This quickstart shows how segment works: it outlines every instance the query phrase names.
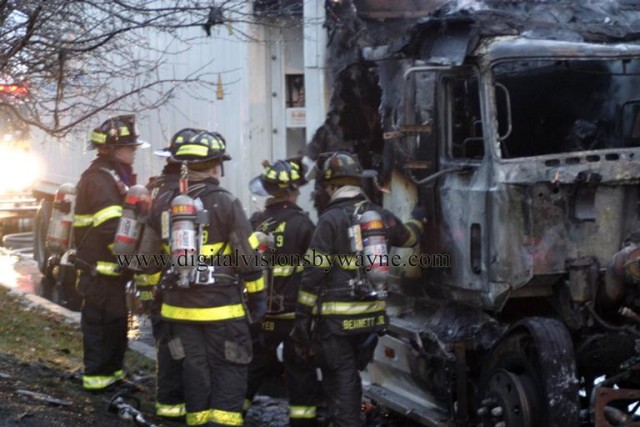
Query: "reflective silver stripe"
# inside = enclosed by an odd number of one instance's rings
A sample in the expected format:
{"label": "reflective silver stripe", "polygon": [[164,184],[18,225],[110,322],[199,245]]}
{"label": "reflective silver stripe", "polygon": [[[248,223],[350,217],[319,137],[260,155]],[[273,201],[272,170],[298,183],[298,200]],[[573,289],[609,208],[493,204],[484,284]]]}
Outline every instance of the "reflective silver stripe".
{"label": "reflective silver stripe", "polygon": [[289,418],[306,419],[311,419],[316,418],[316,406],[289,406]]}
{"label": "reflective silver stripe", "polygon": [[259,292],[265,289],[265,281],[263,277],[261,277],[253,281],[249,281],[245,282],[245,286],[248,293],[254,293]]}
{"label": "reflective silver stripe", "polygon": [[97,390],[105,388],[114,383],[119,379],[114,376],[93,376],[83,375],[83,388],[89,390]]}
{"label": "reflective silver stripe", "polygon": [[74,215],[73,220],[73,226],[76,227],[82,227],[91,226],[93,222],[93,216],[91,215]]}
{"label": "reflective silver stripe", "polygon": [[302,272],[304,268],[303,266],[287,265],[281,265],[273,267],[272,271],[273,277],[287,277],[292,275],[298,272]]}
{"label": "reflective silver stripe", "polygon": [[326,269],[331,268],[332,264],[331,263],[331,257],[321,252],[314,249],[308,249],[305,255],[306,258],[311,261],[313,267],[321,268]]}
{"label": "reflective silver stripe", "polygon": [[114,218],[118,218],[122,216],[122,206],[117,205],[113,205],[96,212],[93,216],[93,226],[96,227],[108,220]]}
{"label": "reflective silver stripe", "polygon": [[300,290],[298,294],[298,301],[300,304],[312,307],[315,306],[317,300],[317,296],[308,292],[307,292]]}
{"label": "reflective silver stripe", "polygon": [[119,268],[118,264],[109,262],[102,261],[98,261],[96,265],[96,271],[101,274],[111,276],[119,276],[120,274]]}
{"label": "reflective silver stripe", "polygon": [[289,312],[285,313],[273,314],[268,314],[264,317],[267,319],[274,319],[283,320],[295,319],[295,313],[293,312]]}
{"label": "reflective silver stripe", "polygon": [[167,404],[156,403],[156,415],[160,416],[169,417],[180,417],[186,415],[186,409],[184,403],[176,404],[171,405]]}
{"label": "reflective silver stripe", "polygon": [[324,315],[354,315],[372,313],[386,310],[385,309],[385,301],[367,301],[363,302],[323,302],[321,314]]}
{"label": "reflective silver stripe", "polygon": [[217,409],[210,409],[210,415],[211,413],[210,421],[214,423],[232,426],[242,426],[243,424],[242,413],[238,412],[225,411]]}

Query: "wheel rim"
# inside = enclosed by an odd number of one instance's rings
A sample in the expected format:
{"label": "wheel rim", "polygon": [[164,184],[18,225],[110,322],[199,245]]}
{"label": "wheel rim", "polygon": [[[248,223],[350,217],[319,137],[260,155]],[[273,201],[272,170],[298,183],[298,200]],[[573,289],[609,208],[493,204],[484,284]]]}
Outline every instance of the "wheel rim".
{"label": "wheel rim", "polygon": [[488,386],[487,399],[484,401],[486,410],[485,410],[487,417],[491,419],[490,424],[493,426],[502,421],[506,427],[535,427],[534,422],[534,415],[537,407],[539,407],[538,394],[534,381],[526,374],[517,374],[504,369],[499,369],[491,376]]}

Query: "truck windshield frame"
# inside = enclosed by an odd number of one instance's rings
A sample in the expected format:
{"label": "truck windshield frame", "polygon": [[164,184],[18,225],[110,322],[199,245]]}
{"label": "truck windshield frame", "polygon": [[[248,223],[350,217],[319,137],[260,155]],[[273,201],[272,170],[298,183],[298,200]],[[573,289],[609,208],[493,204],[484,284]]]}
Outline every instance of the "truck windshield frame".
{"label": "truck windshield frame", "polygon": [[[496,146],[499,158],[506,161],[541,156],[556,157],[579,152],[599,152],[629,150],[640,151],[640,58],[616,57],[550,57],[546,58],[520,58],[494,62],[491,67],[492,82],[504,85],[509,90],[513,130],[510,136]],[[504,134],[507,123],[506,107],[494,90],[492,107],[498,134]]]}

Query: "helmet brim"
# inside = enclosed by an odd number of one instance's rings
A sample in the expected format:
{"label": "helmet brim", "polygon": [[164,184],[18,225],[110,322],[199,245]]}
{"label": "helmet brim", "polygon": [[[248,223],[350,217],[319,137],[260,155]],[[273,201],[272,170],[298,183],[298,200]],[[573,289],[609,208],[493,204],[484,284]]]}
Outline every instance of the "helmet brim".
{"label": "helmet brim", "polygon": [[154,150],[153,153],[155,155],[161,157],[167,158],[171,157],[171,153],[168,147],[165,147],[165,148],[158,150]]}
{"label": "helmet brim", "polygon": [[145,149],[151,147],[151,144],[148,142],[138,139],[135,145],[139,149]]}
{"label": "helmet brim", "polygon": [[251,193],[256,195],[263,196],[265,197],[270,195],[270,194],[264,186],[263,179],[262,181],[262,176],[257,176],[250,181],[249,186]]}

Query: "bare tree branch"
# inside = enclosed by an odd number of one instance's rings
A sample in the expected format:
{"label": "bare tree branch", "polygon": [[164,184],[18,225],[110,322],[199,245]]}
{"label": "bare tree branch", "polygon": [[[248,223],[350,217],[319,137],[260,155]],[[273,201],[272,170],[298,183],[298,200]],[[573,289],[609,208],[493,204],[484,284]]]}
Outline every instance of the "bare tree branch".
{"label": "bare tree branch", "polygon": [[[28,96],[18,97],[0,91],[0,112],[7,111],[18,120],[57,136],[64,136],[80,123],[102,112],[123,108],[125,100],[134,111],[153,109],[172,99],[177,88],[190,88],[193,93],[214,93],[218,74],[229,70],[215,69],[216,64],[191,71],[187,75],[169,79],[160,71],[170,63],[173,56],[204,40],[212,28],[221,28],[222,36],[242,41],[264,42],[241,28],[241,24],[278,26],[277,17],[288,12],[281,10],[273,14],[267,9],[260,11],[260,16],[255,15],[253,5],[265,1],[248,2],[241,0],[23,0],[0,0],[0,84],[18,83],[28,85]],[[168,42],[162,46],[154,45],[153,40],[160,36]],[[191,28],[203,28],[195,38]],[[220,37],[220,31],[216,30],[213,36]],[[302,0],[295,6],[301,8]]]}

